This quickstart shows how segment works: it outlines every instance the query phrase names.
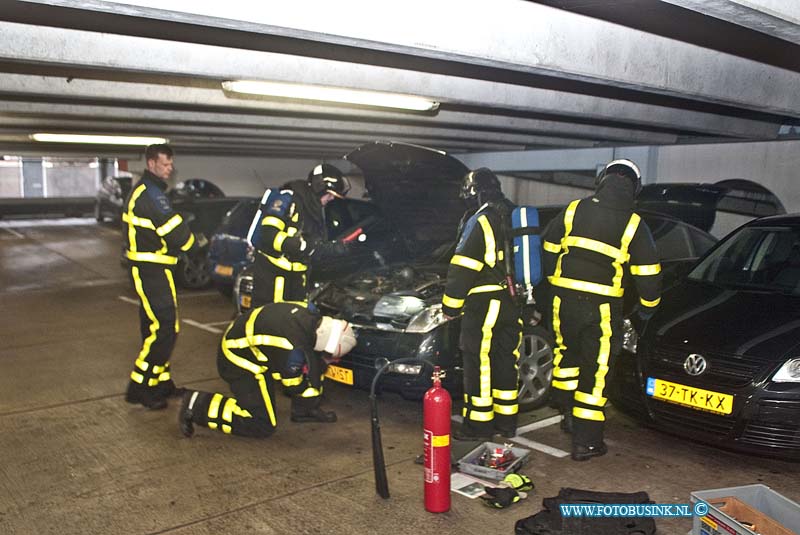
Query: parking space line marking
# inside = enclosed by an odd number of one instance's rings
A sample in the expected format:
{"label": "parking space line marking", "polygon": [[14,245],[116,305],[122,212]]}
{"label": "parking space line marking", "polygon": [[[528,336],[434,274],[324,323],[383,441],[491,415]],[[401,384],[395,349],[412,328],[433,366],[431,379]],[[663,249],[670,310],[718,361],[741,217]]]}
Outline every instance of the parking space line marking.
{"label": "parking space line marking", "polygon": [[212,322],[206,323],[206,325],[211,326],[223,325],[227,325],[231,323],[232,320],[226,320],[224,321]]}
{"label": "parking space line marking", "polygon": [[139,300],[130,298],[131,297],[123,296],[118,296],[118,300],[119,299],[125,302],[136,305],[140,305]]}
{"label": "parking space line marking", "polygon": [[4,227],[3,229],[17,238],[24,239],[25,237],[24,235],[10,228],[6,228]]}
{"label": "parking space line marking", "polygon": [[514,436],[511,440],[539,451],[553,456],[559,458],[567,457],[571,454],[561,449],[553,447],[518,436]]}
{"label": "parking space line marking", "polygon": [[181,319],[182,322],[197,328],[216,334],[220,334],[224,331],[215,327],[212,327],[202,323],[189,319]]}
{"label": "parking space line marking", "polygon": [[[571,454],[563,450],[530,440],[520,436],[520,434],[552,425],[561,421],[562,415],[556,415],[532,423],[521,427],[517,429],[517,435],[511,438],[513,441],[530,447],[536,450],[558,458],[563,458]],[[457,415],[451,415],[451,421],[461,423],[464,417]]]}
{"label": "parking space line marking", "polygon": [[560,422],[562,420],[561,414],[547,418],[517,428],[517,435],[521,434],[538,429],[550,426]]}

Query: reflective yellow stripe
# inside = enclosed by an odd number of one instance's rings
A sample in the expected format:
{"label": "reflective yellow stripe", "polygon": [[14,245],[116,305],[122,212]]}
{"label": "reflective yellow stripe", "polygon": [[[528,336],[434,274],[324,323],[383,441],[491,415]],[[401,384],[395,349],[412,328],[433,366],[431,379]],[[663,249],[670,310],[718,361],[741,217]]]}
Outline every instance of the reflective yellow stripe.
{"label": "reflective yellow stripe", "polygon": [[491,397],[491,364],[489,355],[492,343],[493,329],[496,323],[500,309],[500,301],[496,299],[491,299],[482,328],[482,339],[479,353],[480,397],[485,398]]}
{"label": "reflective yellow stripe", "polygon": [[494,412],[486,412],[471,410],[468,417],[470,420],[478,422],[486,422],[494,420]]}
{"label": "reflective yellow stripe", "polygon": [[566,247],[573,246],[589,250],[619,260],[621,256],[621,250],[603,242],[589,238],[573,236],[563,238],[562,245]]}
{"label": "reflective yellow stripe", "polygon": [[607,398],[592,395],[576,390],[574,394],[574,399],[576,401],[590,405],[601,407],[604,407],[607,402]]}
{"label": "reflective yellow stripe", "polygon": [[258,374],[267,371],[267,366],[260,366],[244,358],[237,355],[229,349],[223,346],[223,354],[235,365],[249,371],[254,374]]}
{"label": "reflective yellow stripe", "polygon": [[272,403],[272,400],[269,394],[264,376],[259,373],[256,377],[259,384],[260,389],[270,421],[273,427],[276,427],[276,419]]}
{"label": "reflective yellow stripe", "polygon": [[130,376],[131,380],[141,385],[144,381],[144,376],[134,371],[132,371]]}
{"label": "reflective yellow stripe", "polygon": [[629,260],[628,250],[631,242],[637,230],[641,218],[635,212],[631,216],[622,236],[620,248],[622,255],[621,259],[617,262],[613,263],[615,270],[615,276],[612,281],[612,285],[616,288],[621,288],[622,284],[623,272],[622,264]]}
{"label": "reflective yellow stripe", "polygon": [[154,224],[151,219],[145,218],[141,218],[131,213],[122,213],[122,220],[127,223],[131,225],[148,229],[153,230],[157,230]]}
{"label": "reflective yellow stripe", "polygon": [[481,271],[484,265],[482,262],[466,256],[456,254],[452,258],[450,262],[451,264],[456,265],[470,269],[476,271]]}
{"label": "reflective yellow stripe", "polygon": [[157,375],[165,371],[166,368],[163,366],[159,366],[155,365],[157,366],[153,366],[152,370],[154,375]]}
{"label": "reflective yellow stripe", "polygon": [[282,231],[284,230],[286,226],[284,222],[280,218],[273,216],[267,216],[262,219],[262,225],[271,226],[278,229]]}
{"label": "reflective yellow stripe", "polygon": [[207,415],[209,419],[214,419],[218,418],[219,414],[219,408],[224,395],[217,393],[213,395],[213,396],[210,402]]}
{"label": "reflective yellow stripe", "polygon": [[562,379],[566,379],[578,377],[580,372],[580,368],[576,367],[570,368],[558,368],[553,370],[553,376]]}
{"label": "reflective yellow stripe", "polygon": [[485,245],[484,262],[490,267],[494,267],[496,263],[497,258],[495,237],[491,226],[486,215],[482,215],[478,217],[478,219],[483,231]]}
{"label": "reflective yellow stripe", "polygon": [[580,418],[586,420],[601,421],[605,421],[605,419],[603,411],[596,410],[579,407],[573,407],[573,417]]}
{"label": "reflective yellow stripe", "polygon": [[135,261],[147,262],[171,265],[177,264],[177,257],[157,253],[145,252],[137,252],[129,250],[125,254],[128,259]]}
{"label": "reflective yellow stripe", "polygon": [[137,252],[136,233],[136,229],[134,224],[129,221],[126,221],[126,216],[130,218],[135,217],[134,212],[135,203],[138,198],[145,190],[144,184],[139,184],[132,193],[127,207],[127,213],[123,214],[123,221],[128,222],[128,243],[127,252]]}
{"label": "reflective yellow stripe", "polygon": [[233,410],[236,405],[236,400],[233,398],[228,398],[223,407],[222,416],[222,420],[229,422],[233,422],[232,421]]}
{"label": "reflective yellow stripe", "polygon": [[289,237],[288,234],[282,232],[278,232],[275,237],[273,243],[273,247],[275,251],[282,252],[282,246],[285,240]]}
{"label": "reflective yellow stripe", "polygon": [[458,299],[452,298],[445,294],[442,300],[443,305],[450,308],[457,309],[463,307],[464,303],[464,299]]}
{"label": "reflective yellow stripe", "polygon": [[185,243],[179,248],[183,251],[188,251],[194,245],[195,241],[194,235],[190,233],[189,237]]}
{"label": "reflective yellow stripe", "polygon": [[661,266],[659,262],[655,264],[647,265],[631,265],[630,268],[631,274],[635,275],[644,276],[655,275],[661,272]]}
{"label": "reflective yellow stripe", "polygon": [[493,406],[493,399],[490,397],[484,397],[470,396],[471,404],[474,407],[482,407],[484,408]]}
{"label": "reflective yellow stripe", "polygon": [[503,405],[495,404],[493,408],[494,412],[498,414],[507,415],[513,415],[518,413],[519,407],[517,404],[511,405]]}
{"label": "reflective yellow stripe", "polygon": [[179,214],[175,214],[165,223],[159,227],[155,229],[156,234],[162,237],[164,236],[176,228],[184,220]]}
{"label": "reflective yellow stripe", "polygon": [[512,401],[517,399],[518,395],[518,390],[504,390],[492,389],[492,395],[494,399],[498,399],[508,401]]}
{"label": "reflective yellow stripe", "polygon": [[305,271],[309,268],[305,264],[298,262],[290,262],[287,258],[283,257],[274,257],[260,252],[258,253],[268,259],[271,263],[284,270],[285,271],[289,271],[296,272]]}
{"label": "reflective yellow stripe", "polygon": [[304,377],[302,375],[297,377],[291,378],[282,378],[280,379],[283,385],[287,387],[297,386],[301,384],[303,381]]}
{"label": "reflective yellow stripe", "polygon": [[141,370],[146,372],[149,368],[149,363],[139,358],[137,358],[135,362],[135,366]]}
{"label": "reflective yellow stripe", "polygon": [[552,323],[555,336],[554,359],[554,378],[556,372],[559,368],[560,363],[563,357],[563,351],[567,349],[564,343],[562,334],[560,328],[560,309],[561,299],[557,296],[553,296],[553,310]]}
{"label": "reflective yellow stripe", "polygon": [[504,290],[504,287],[496,284],[492,284],[490,285],[483,285],[474,287],[468,291],[468,295],[479,293],[484,293],[497,291]]}
{"label": "reflective yellow stripe", "polygon": [[547,241],[543,241],[543,249],[548,252],[552,253],[556,253],[560,252],[561,248],[559,244],[552,243]]}
{"label": "reflective yellow stripe", "polygon": [[157,378],[159,382],[162,382],[170,380],[171,376],[170,372],[166,370],[166,372],[159,374]]}
{"label": "reflective yellow stripe", "polygon": [[592,391],[592,395],[598,398],[602,398],[605,386],[605,378],[609,369],[608,363],[610,355],[610,350],[611,346],[610,341],[612,335],[611,320],[611,310],[608,302],[600,305],[599,309],[601,321],[600,320],[601,336],[599,343],[599,351],[597,359],[598,367],[595,376],[595,383]]}
{"label": "reflective yellow stripe", "polygon": [[580,291],[611,297],[622,297],[624,294],[624,289],[620,287],[614,287],[587,281],[583,281],[569,278],[552,276],[547,278],[552,285]]}
{"label": "reflective yellow stripe", "polygon": [[648,307],[655,307],[659,305],[661,300],[661,298],[657,298],[657,299],[653,301],[649,301],[642,298],[640,298],[640,302],[643,306]]}
{"label": "reflective yellow stripe", "polygon": [[179,319],[177,303],[177,298],[176,289],[172,272],[170,269],[165,269],[164,271],[170,288],[175,312],[175,322],[174,327],[175,333],[179,333]]}
{"label": "reflective yellow stripe", "polygon": [[273,302],[279,303],[284,301],[285,277],[281,276],[276,276],[274,280],[274,289]]}
{"label": "reflective yellow stripe", "polygon": [[[569,204],[566,210],[565,209],[564,220],[565,232],[561,242],[571,234],[575,212],[580,201],[581,200],[575,200]],[[560,254],[559,254],[553,276],[557,278],[561,276],[562,267],[561,267],[564,256],[568,254],[569,250],[566,248],[562,249]]]}
{"label": "reflective yellow stripe", "polygon": [[578,386],[578,380],[565,381],[555,380],[555,378],[552,382],[552,386],[559,389],[563,390],[572,391],[576,390]]}
{"label": "reflective yellow stripe", "polygon": [[151,346],[155,342],[160,324],[152,309],[148,299],[143,289],[143,286],[138,267],[132,266],[132,272],[135,289],[140,299],[146,315],[150,322],[149,330],[149,334],[145,339],[137,360],[141,361],[145,361],[149,355]]}
{"label": "reflective yellow stripe", "polygon": [[305,398],[309,398],[321,396],[321,392],[317,389],[312,387],[308,387],[302,392],[301,397]]}

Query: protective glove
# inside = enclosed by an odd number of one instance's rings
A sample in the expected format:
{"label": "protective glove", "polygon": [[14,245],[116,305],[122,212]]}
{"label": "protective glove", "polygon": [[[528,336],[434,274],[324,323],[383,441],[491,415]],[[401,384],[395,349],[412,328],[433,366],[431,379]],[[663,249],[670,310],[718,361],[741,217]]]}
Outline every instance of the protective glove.
{"label": "protective glove", "polygon": [[503,480],[503,484],[507,485],[517,491],[531,491],[534,487],[532,480],[527,476],[515,473],[509,473]]}
{"label": "protective glove", "polygon": [[481,497],[485,505],[491,507],[500,509],[505,508],[519,501],[527,496],[524,492],[520,493],[512,488],[498,487],[483,487],[487,495]]}
{"label": "protective glove", "polygon": [[196,232],[198,233],[195,233],[195,240],[197,248],[204,248],[209,243],[208,240],[204,234],[200,232]]}

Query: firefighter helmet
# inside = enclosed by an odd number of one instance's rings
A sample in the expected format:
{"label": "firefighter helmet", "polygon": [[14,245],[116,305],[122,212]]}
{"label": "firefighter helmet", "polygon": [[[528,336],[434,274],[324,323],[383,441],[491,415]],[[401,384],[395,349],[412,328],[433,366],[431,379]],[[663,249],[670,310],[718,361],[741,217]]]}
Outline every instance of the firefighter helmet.
{"label": "firefighter helmet", "polygon": [[311,188],[317,195],[321,196],[328,192],[338,198],[342,198],[346,196],[350,189],[350,184],[348,179],[343,175],[339,169],[332,165],[328,164],[319,164],[313,168],[308,177],[308,182]]}
{"label": "firefighter helmet", "polygon": [[596,181],[596,186],[600,186],[608,175],[619,175],[628,178],[634,184],[634,196],[638,196],[642,186],[641,177],[641,173],[638,166],[632,160],[626,159],[617,159],[608,163],[598,175]]}
{"label": "firefighter helmet", "polygon": [[478,197],[482,194],[493,193],[501,193],[501,185],[499,180],[495,174],[488,168],[483,167],[478,169],[468,172],[463,179],[461,194],[461,199],[473,199]]}
{"label": "firefighter helmet", "polygon": [[349,322],[339,319],[335,319],[329,316],[323,316],[316,330],[316,342],[314,348],[317,351],[323,351],[330,354],[334,358],[340,358],[354,348],[356,344],[356,339],[355,334]]}

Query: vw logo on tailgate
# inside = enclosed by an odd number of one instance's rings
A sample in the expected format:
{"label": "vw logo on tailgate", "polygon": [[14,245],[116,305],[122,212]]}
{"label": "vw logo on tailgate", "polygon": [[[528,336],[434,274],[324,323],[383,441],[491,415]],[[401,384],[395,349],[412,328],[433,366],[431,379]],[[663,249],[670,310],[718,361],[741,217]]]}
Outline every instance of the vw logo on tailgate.
{"label": "vw logo on tailgate", "polygon": [[690,354],[685,361],[683,366],[686,373],[692,376],[698,376],[704,373],[708,368],[708,364],[706,360],[702,355],[696,354]]}

